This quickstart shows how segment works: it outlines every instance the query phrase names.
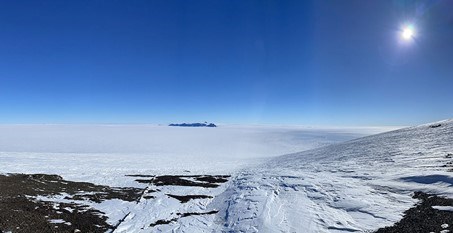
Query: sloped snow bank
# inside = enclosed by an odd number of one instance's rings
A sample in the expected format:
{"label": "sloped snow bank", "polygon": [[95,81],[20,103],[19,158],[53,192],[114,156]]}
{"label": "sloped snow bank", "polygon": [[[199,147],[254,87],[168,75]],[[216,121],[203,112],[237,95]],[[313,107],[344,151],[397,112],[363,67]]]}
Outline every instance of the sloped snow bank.
{"label": "sloped snow bank", "polygon": [[222,231],[249,232],[331,232],[373,231],[385,226],[391,225],[401,219],[404,212],[417,202],[411,198],[414,191],[421,191],[453,198],[453,177],[452,168],[453,138],[453,120],[445,120],[440,122],[402,129],[391,132],[362,138],[339,144],[294,154],[282,156],[254,169],[246,171],[237,176],[223,196],[219,196],[213,204],[221,209],[217,222],[227,222],[216,230]]}

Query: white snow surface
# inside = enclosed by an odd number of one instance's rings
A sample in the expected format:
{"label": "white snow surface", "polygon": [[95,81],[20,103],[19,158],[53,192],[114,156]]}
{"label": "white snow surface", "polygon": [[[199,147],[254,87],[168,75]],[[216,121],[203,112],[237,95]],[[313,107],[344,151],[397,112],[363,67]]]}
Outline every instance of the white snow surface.
{"label": "white snow surface", "polygon": [[268,126],[233,126],[228,125],[212,128],[173,127],[152,125],[0,125],[0,173],[44,173],[59,174],[66,179],[118,186],[131,186],[137,183],[124,178],[124,174],[184,174],[189,172],[193,174],[229,174],[272,157],[314,148],[392,129],[390,127],[338,128],[323,128]]}
{"label": "white snow surface", "polygon": [[[453,119],[436,123],[402,129],[303,152],[279,157],[253,169],[249,169],[239,174],[215,204],[221,211],[217,216],[219,222],[227,222],[219,226],[215,231],[238,232],[369,232],[385,226],[391,225],[401,219],[403,212],[413,206],[417,200],[411,198],[413,191],[423,191],[453,198],[453,173],[448,171],[447,163],[453,161]],[[442,124],[438,127],[429,127],[437,124]]]}
{"label": "white snow surface", "polygon": [[453,212],[453,206],[432,206],[433,209],[435,209],[443,211],[449,211]]}
{"label": "white snow surface", "polygon": [[[178,218],[177,213],[203,213],[216,210],[212,205],[213,199],[194,199],[186,203],[180,203],[177,199],[170,198],[165,194],[184,195],[197,195],[222,196],[229,184],[223,184],[217,188],[209,188],[172,186],[156,187],[135,182],[135,177],[124,176],[130,174],[162,175],[177,174],[187,175],[194,174],[234,175],[243,169],[259,164],[276,156],[332,144],[391,129],[391,128],[324,128],[265,126],[221,126],[217,128],[195,128],[148,125],[0,125],[0,173],[35,173],[58,174],[69,180],[82,181],[114,186],[132,186],[161,191],[151,193],[152,199],[141,198],[138,203],[119,200],[108,200],[101,203],[94,203],[87,200],[81,200],[76,203],[97,209],[105,213],[109,224],[116,225],[120,220],[125,219],[114,232],[211,232],[219,227],[213,214],[183,217],[172,223],[150,227],[150,224],[160,220],[167,220]],[[70,194],[33,198],[44,201],[69,202],[65,198]]]}
{"label": "white snow surface", "polygon": [[[444,165],[453,160],[446,155],[453,153],[453,120],[407,128],[366,137],[361,137],[390,129],[370,128],[351,129],[343,128],[329,129],[300,127],[226,126],[215,128],[188,128],[142,125],[129,126],[107,125],[98,126],[28,125],[0,126],[0,173],[45,173],[58,174],[69,180],[84,181],[115,186],[134,186],[161,191],[150,193],[156,198],[150,199],[141,198],[137,203],[113,200],[100,203],[82,202],[105,213],[112,225],[125,218],[114,232],[361,232],[367,232],[392,224],[400,219],[404,211],[414,205],[417,200],[411,198],[413,191],[423,191],[453,197],[453,176]],[[126,177],[125,174],[197,174],[232,175],[229,181],[216,188],[165,186],[156,187],[135,182],[133,177]],[[210,195],[213,199],[194,199],[184,204],[165,194],[184,195]],[[198,215],[179,218],[178,213],[205,213],[213,210],[220,211],[216,214]],[[38,199],[64,202],[64,196],[38,197]],[[157,221],[176,219],[172,223],[154,226],[149,225]],[[436,123],[439,127],[431,128]]]}

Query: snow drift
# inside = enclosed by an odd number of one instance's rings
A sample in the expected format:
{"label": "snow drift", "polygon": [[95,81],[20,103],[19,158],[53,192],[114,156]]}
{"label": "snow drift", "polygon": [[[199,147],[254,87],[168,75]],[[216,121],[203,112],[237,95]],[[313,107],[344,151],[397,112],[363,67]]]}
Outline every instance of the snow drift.
{"label": "snow drift", "polygon": [[416,201],[410,197],[414,191],[421,191],[453,197],[453,161],[453,119],[430,124],[417,126],[366,137],[338,144],[294,154],[279,157],[263,165],[239,174],[222,196],[217,199],[214,205],[221,209],[217,221],[226,223],[218,226],[217,231],[252,232],[337,232],[372,231],[385,226],[391,225],[401,219],[404,211],[414,205]]}

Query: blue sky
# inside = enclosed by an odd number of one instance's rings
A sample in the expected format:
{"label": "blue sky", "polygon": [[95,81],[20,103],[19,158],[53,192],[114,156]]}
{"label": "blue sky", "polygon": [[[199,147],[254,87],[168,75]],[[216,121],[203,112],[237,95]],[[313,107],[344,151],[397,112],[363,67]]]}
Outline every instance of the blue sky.
{"label": "blue sky", "polygon": [[[453,117],[453,3],[446,1],[261,1],[226,0],[222,1],[1,1],[0,7],[0,123],[159,123],[209,121],[226,123],[332,125],[410,125]],[[399,35],[402,23],[413,23],[417,33],[412,41],[402,42]]]}

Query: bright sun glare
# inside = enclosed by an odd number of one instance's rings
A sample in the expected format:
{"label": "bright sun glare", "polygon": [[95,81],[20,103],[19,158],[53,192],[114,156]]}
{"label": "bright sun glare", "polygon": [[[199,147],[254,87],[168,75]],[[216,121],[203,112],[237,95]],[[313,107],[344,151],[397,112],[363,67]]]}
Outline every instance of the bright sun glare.
{"label": "bright sun glare", "polygon": [[411,26],[405,26],[402,31],[401,36],[404,40],[410,40],[414,37],[415,33],[413,27]]}

